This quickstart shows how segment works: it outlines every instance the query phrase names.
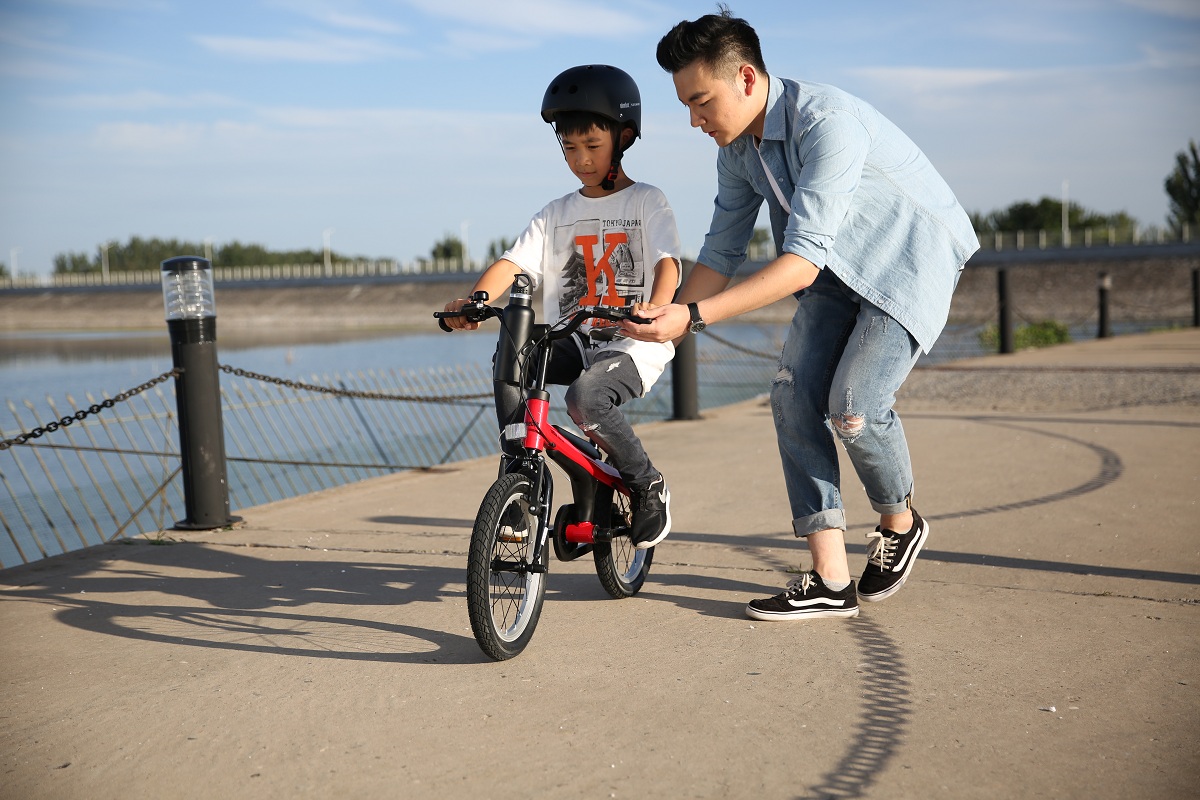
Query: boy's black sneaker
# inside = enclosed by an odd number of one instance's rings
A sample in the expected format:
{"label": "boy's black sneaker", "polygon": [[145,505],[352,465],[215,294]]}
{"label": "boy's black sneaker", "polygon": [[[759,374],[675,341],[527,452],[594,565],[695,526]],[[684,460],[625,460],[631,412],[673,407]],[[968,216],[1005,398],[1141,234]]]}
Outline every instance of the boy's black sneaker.
{"label": "boy's black sneaker", "polygon": [[771,598],[750,601],[746,609],[747,615],[753,619],[770,621],[827,617],[856,617],[859,613],[855,584],[852,580],[847,587],[839,591],[834,591],[828,588],[816,572],[807,572],[789,582],[784,592]]}
{"label": "boy's black sneaker", "polygon": [[898,533],[877,527],[875,533],[869,534],[868,562],[859,584],[858,594],[860,599],[867,602],[879,602],[889,597],[901,588],[912,569],[916,559],[928,536],[929,524],[913,509],[913,527],[906,533]]}
{"label": "boy's black sneaker", "polygon": [[647,549],[653,547],[666,538],[671,529],[670,502],[670,494],[661,474],[645,486],[631,485],[632,516],[631,525],[631,538],[637,549]]}

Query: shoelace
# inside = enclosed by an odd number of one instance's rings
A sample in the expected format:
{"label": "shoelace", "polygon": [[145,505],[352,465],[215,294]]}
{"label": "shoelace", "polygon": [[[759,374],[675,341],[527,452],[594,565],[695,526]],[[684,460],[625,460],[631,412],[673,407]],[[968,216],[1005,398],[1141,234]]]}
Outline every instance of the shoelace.
{"label": "shoelace", "polygon": [[804,572],[799,577],[789,581],[786,587],[785,594],[790,596],[801,595],[805,595],[813,583],[813,578],[811,572]]}
{"label": "shoelace", "polygon": [[870,541],[868,545],[868,564],[878,567],[883,571],[891,569],[891,563],[895,556],[899,542],[898,538],[885,536],[881,531],[877,530],[866,535]]}

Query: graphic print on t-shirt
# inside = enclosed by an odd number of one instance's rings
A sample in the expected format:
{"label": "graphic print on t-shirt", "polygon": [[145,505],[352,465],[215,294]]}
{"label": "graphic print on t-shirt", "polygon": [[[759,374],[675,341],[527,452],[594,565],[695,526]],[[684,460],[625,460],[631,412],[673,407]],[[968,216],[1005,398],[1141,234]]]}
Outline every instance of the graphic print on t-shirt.
{"label": "graphic print on t-shirt", "polygon": [[[635,221],[628,227],[603,224],[613,221],[594,219],[557,227],[554,234],[554,253],[566,256],[560,277],[559,317],[571,314],[580,307],[598,305],[622,307],[639,301],[643,283],[643,265],[637,260],[642,251],[641,242],[642,231]],[[605,321],[594,320],[593,327],[613,325]]]}

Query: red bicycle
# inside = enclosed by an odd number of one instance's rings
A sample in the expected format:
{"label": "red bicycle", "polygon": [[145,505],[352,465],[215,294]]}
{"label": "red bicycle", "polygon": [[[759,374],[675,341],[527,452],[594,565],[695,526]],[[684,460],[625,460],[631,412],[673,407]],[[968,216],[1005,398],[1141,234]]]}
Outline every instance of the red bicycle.
{"label": "red bicycle", "polygon": [[[520,654],[533,636],[543,606],[551,545],[558,561],[571,561],[591,552],[601,584],[614,599],[634,596],[644,584],[653,559],[653,548],[637,550],[630,539],[630,491],[595,443],[549,422],[551,397],[544,387],[553,342],[571,336],[587,318],[644,322],[624,308],[600,306],[583,308],[554,325],[534,323],[530,278],[522,273],[515,279],[506,307],[489,306],[487,292],[476,292],[459,312],[435,312],[435,316],[446,331],[445,317],[460,316],[477,323],[495,317],[501,320],[493,377],[497,412],[502,428],[503,447],[499,475],[485,495],[474,522],[468,558],[467,597],[472,631],[482,650],[493,659],[504,660]],[[565,471],[571,482],[572,502],[559,508],[552,521],[553,479],[546,456]]]}

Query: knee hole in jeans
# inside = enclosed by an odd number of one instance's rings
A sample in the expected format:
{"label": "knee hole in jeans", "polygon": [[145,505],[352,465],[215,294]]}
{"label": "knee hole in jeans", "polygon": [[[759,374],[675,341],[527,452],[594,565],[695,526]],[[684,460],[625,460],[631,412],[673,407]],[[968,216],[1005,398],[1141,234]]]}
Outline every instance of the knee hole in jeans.
{"label": "knee hole in jeans", "polygon": [[865,421],[863,417],[850,414],[841,414],[830,417],[833,428],[840,438],[847,443],[852,442],[861,435],[864,427]]}

